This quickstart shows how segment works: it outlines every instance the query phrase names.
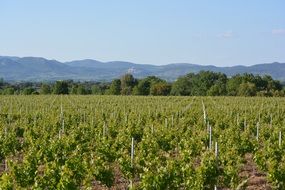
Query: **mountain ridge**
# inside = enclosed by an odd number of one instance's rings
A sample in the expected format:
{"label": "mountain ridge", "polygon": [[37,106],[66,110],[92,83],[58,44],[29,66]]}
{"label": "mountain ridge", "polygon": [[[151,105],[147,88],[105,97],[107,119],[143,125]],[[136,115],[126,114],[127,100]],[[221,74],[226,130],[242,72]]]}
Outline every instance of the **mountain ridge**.
{"label": "mountain ridge", "polygon": [[183,75],[192,72],[196,73],[202,70],[206,70],[225,73],[229,76],[232,76],[236,74],[249,73],[272,76],[275,80],[285,81],[285,63],[276,62],[259,64],[248,66],[241,65],[221,67],[210,65],[201,65],[190,63],[174,63],[163,65],[140,64],[124,61],[112,61],[106,62],[90,59],[77,60],[65,62],[61,62],[56,60],[51,60],[40,57],[27,57],[5,56],[0,56],[0,78],[4,78],[4,80],[13,81],[44,81],[64,80],[69,79],[87,81],[109,81],[115,78],[117,78],[126,73],[131,73],[138,78],[142,78],[150,75],[154,75],[169,81],[172,81]]}

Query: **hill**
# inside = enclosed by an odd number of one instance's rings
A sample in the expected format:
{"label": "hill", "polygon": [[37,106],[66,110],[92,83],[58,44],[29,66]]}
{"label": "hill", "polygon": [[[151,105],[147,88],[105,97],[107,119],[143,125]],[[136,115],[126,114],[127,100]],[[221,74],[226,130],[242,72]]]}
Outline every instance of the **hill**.
{"label": "hill", "polygon": [[72,61],[70,62],[61,62],[54,60],[50,60],[39,57],[21,57],[0,56],[0,78],[11,81],[31,81],[54,80],[68,79],[79,80],[86,80],[109,81],[115,78],[119,78],[122,75],[128,72],[133,74],[136,78],[140,78],[151,75],[154,75],[167,80],[172,81],[181,76],[191,72],[197,73],[202,70],[206,70],[225,73],[229,76],[236,75],[234,74],[250,73],[262,75],[270,75],[277,80],[285,81],[285,63],[280,63],[276,62],[272,63],[260,64],[249,66],[217,67],[210,65],[207,66],[187,63],[176,63],[158,66],[157,65],[143,64],[138,64],[129,62],[121,61],[103,62],[89,59]]}

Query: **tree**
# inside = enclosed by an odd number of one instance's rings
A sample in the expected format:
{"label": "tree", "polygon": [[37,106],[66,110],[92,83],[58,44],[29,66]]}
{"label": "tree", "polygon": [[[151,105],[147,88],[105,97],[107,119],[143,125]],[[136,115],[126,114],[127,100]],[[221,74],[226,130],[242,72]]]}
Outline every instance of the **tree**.
{"label": "tree", "polygon": [[282,90],[282,86],[280,82],[280,81],[273,80],[271,76],[267,75],[265,75],[262,79],[266,82],[263,82],[267,85],[265,87],[267,91],[280,91]]}
{"label": "tree", "polygon": [[216,73],[209,71],[202,71],[197,74],[191,73],[190,73],[185,76],[179,78],[174,82],[172,86],[171,93],[173,95],[181,95],[185,96],[190,95],[197,95],[201,96],[210,95],[225,95],[226,93],[226,86],[227,80],[228,80],[226,75],[221,73]]}
{"label": "tree", "polygon": [[30,95],[34,93],[35,92],[36,92],[34,88],[30,87],[28,87],[24,89],[22,93],[25,95]]}
{"label": "tree", "polygon": [[256,87],[254,83],[248,82],[244,82],[240,84],[238,91],[238,95],[241,96],[255,96],[256,94]]}
{"label": "tree", "polygon": [[273,80],[271,76],[266,75],[262,77],[258,75],[255,75],[246,73],[241,75],[240,74],[236,75],[229,79],[227,86],[228,95],[237,96],[235,95],[246,96],[256,96],[254,95],[263,96],[278,96],[282,95],[282,93],[278,93],[282,90],[282,86],[279,81]]}
{"label": "tree", "polygon": [[4,88],[2,92],[4,95],[11,95],[15,94],[15,89],[12,87],[6,87],[8,88]]}
{"label": "tree", "polygon": [[232,96],[236,96],[238,94],[238,90],[241,83],[242,83],[242,79],[241,75],[237,74],[239,75],[236,75],[229,79],[229,81],[227,83],[227,88],[226,86],[228,94],[228,95]]}
{"label": "tree", "polygon": [[70,91],[70,94],[75,94],[73,95],[77,94],[77,90],[78,86],[77,84],[73,84]]}
{"label": "tree", "polygon": [[41,86],[40,93],[43,94],[50,94],[51,93],[51,89],[50,85],[46,84],[43,83]]}
{"label": "tree", "polygon": [[65,81],[56,81],[56,82],[53,89],[53,93],[56,94],[68,94],[69,92],[68,87],[68,83]]}
{"label": "tree", "polygon": [[95,95],[99,95],[103,94],[102,90],[99,85],[93,85],[91,88],[91,93]]}
{"label": "tree", "polygon": [[170,94],[171,89],[171,85],[168,84],[163,82],[159,82],[161,83],[157,83],[151,86],[150,93],[151,95],[158,96],[165,96]]}
{"label": "tree", "polygon": [[[217,83],[219,83],[218,87],[219,86],[222,86],[222,84],[226,85],[227,81],[227,77],[225,74],[212,72],[210,71],[202,71],[193,77],[192,81],[193,87],[191,91],[192,91],[192,95],[196,95],[205,96],[210,88]],[[216,86],[215,88],[217,88]]]}
{"label": "tree", "polygon": [[86,95],[87,94],[87,90],[85,88],[82,84],[79,84],[77,88],[77,94],[80,95]]}
{"label": "tree", "polygon": [[152,84],[153,84],[161,82],[166,82],[166,81],[159,78],[155,76],[149,76],[144,79],[148,81]]}
{"label": "tree", "polygon": [[192,79],[195,75],[192,73],[190,73],[185,76],[179,77],[172,85],[171,91],[171,95],[186,96],[191,95],[192,93],[192,88],[193,84],[192,83]]}
{"label": "tree", "polygon": [[226,84],[221,82],[218,82],[212,86],[211,87],[207,92],[207,95],[212,96],[219,96],[226,95],[227,93],[226,88]]}
{"label": "tree", "polygon": [[152,86],[156,84],[161,82],[165,83],[167,82],[155,76],[149,76],[145,78],[138,81],[138,84],[133,88],[132,93],[134,95],[148,95],[150,94],[150,90]]}
{"label": "tree", "polygon": [[149,95],[150,91],[151,82],[145,79],[141,80],[137,83],[139,84],[133,88],[133,94],[136,95]]}
{"label": "tree", "polygon": [[116,79],[114,80],[113,80],[107,93],[107,94],[114,95],[120,95],[121,91],[121,81],[120,79]]}
{"label": "tree", "polygon": [[128,74],[126,74],[122,76],[121,79],[121,94],[124,95],[130,95],[132,93],[132,89],[136,84],[137,82],[133,76],[134,75]]}

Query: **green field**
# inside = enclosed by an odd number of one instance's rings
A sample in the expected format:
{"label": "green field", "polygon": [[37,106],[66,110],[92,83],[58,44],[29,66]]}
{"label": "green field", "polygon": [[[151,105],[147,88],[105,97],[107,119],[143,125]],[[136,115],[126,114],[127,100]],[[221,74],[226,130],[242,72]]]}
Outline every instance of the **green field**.
{"label": "green field", "polygon": [[254,97],[250,98],[234,97],[153,97],[119,96],[70,96],[50,95],[48,96],[0,96],[0,160],[2,164],[0,168],[0,189],[124,189],[128,188],[139,189],[192,189],[196,190],[205,189],[235,189],[239,186],[245,186],[249,189],[285,189],[285,144],[282,139],[285,133],[285,98],[268,98]]}

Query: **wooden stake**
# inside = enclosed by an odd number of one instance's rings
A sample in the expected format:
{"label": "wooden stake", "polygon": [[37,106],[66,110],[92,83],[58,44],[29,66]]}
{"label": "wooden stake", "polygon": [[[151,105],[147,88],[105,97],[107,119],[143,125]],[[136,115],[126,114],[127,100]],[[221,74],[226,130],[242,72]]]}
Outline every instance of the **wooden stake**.
{"label": "wooden stake", "polygon": [[256,135],[256,139],[259,140],[259,124],[258,122],[256,127],[257,127]]}
{"label": "wooden stake", "polygon": [[212,128],[213,127],[209,126],[209,149],[213,148],[212,147]]}
{"label": "wooden stake", "polygon": [[131,147],[131,167],[133,167],[134,151],[134,139],[132,136]]}
{"label": "wooden stake", "polygon": [[280,130],[279,135],[279,147],[281,147],[282,141],[282,132]]}
{"label": "wooden stake", "polygon": [[218,158],[218,144],[219,143],[215,142],[215,157]]}
{"label": "wooden stake", "polygon": [[203,100],[202,99],[202,104],[203,112],[204,122],[206,126],[207,120],[207,119],[205,107]]}

